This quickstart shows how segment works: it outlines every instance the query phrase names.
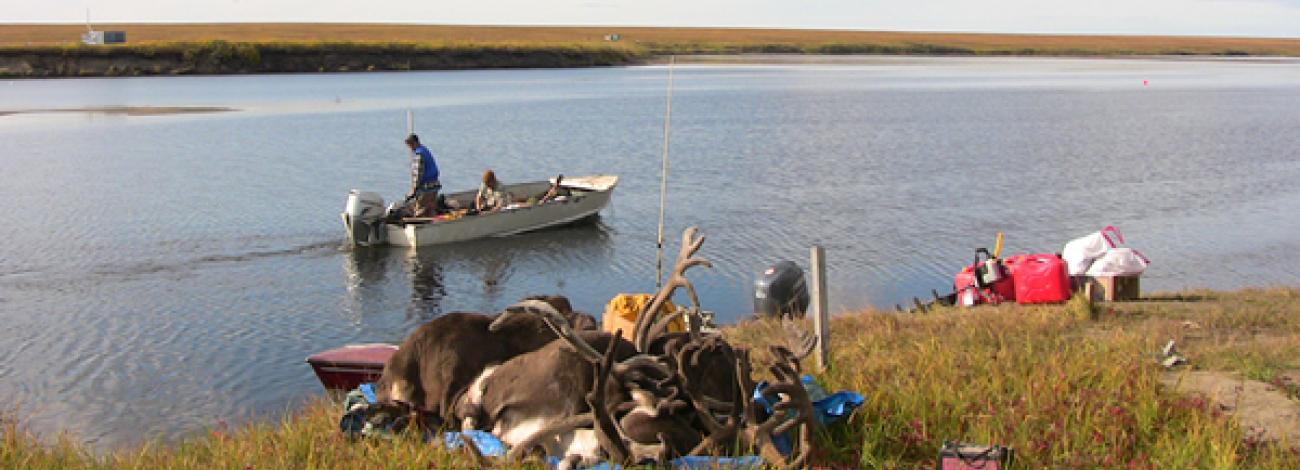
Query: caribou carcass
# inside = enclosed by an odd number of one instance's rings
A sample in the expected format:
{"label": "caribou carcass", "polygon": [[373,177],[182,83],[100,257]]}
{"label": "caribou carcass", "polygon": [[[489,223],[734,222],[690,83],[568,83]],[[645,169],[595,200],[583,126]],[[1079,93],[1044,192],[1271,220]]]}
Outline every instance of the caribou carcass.
{"label": "caribou carcass", "polygon": [[[533,315],[513,315],[500,321],[494,316],[475,313],[456,312],[443,315],[421,326],[410,335],[386,363],[381,377],[376,384],[376,396],[380,402],[405,404],[415,414],[423,415],[436,426],[451,418],[457,399],[484,369],[524,353],[538,349],[555,339],[555,335],[540,318]],[[536,296],[525,300],[544,302],[571,322],[593,328],[597,324],[591,316],[573,312],[567,299],[560,296]]]}
{"label": "caribou carcass", "polygon": [[[518,314],[542,319],[560,338],[544,347],[518,356],[480,374],[461,401],[459,410],[466,428],[489,429],[511,447],[511,457],[520,458],[536,450],[565,459],[566,466],[606,459],[624,464],[652,460],[660,462],[681,455],[717,454],[736,449],[757,451],[775,467],[802,466],[811,445],[811,405],[799,379],[798,359],[810,349],[802,347],[799,355],[779,346],[773,349],[774,363],[769,367],[776,380],[770,390],[780,396],[775,415],[763,420],[747,393],[754,388],[747,350],[733,348],[719,335],[701,334],[695,327],[685,333],[664,333],[669,319],[656,317],[660,305],[679,287],[685,287],[694,306],[690,312],[698,314],[699,302],[691,285],[683,275],[688,267],[710,264],[692,256],[703,242],[691,227],[683,235],[682,249],[669,280],[639,315],[632,342],[603,332],[574,332],[560,313],[546,303],[526,302],[510,307],[496,320],[505,323]],[[771,443],[770,433],[787,431],[800,427],[799,453],[788,462]]]}

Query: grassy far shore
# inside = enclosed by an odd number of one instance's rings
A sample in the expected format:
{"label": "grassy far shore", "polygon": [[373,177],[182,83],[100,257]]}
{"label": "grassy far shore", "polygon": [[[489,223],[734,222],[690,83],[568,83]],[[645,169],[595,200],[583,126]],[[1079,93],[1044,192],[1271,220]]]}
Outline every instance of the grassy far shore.
{"label": "grassy far shore", "polygon": [[[399,44],[488,44],[539,47],[577,45],[630,48],[647,54],[690,53],[831,53],[1018,55],[1239,55],[1300,56],[1300,39],[1156,36],[1042,35],[726,28],[577,27],[478,26],[375,24],[316,24],[274,23],[266,24],[98,24],[99,30],[122,30],[127,32],[128,47],[134,44],[199,43],[217,40],[238,43],[340,44],[344,43]],[[85,26],[77,24],[50,25],[0,24],[0,47],[20,48],[75,45]],[[615,32],[623,38],[616,43],[606,42],[604,36]]]}
{"label": "grassy far shore", "polygon": [[[641,64],[669,54],[836,54],[1119,56],[1188,55],[1203,56],[1300,56],[1300,39],[1144,36],[1074,36],[753,29],[579,27],[535,27],[344,24],[102,24],[100,30],[125,30],[129,43],[88,47],[78,43],[82,25],[0,25],[0,77],[77,77],[212,74],[284,73],[616,66]],[[606,34],[620,34],[619,41],[606,41]]]}
{"label": "grassy far shore", "polygon": [[[936,452],[944,439],[1009,445],[1016,449],[1018,468],[1300,468],[1300,436],[1285,429],[1251,430],[1252,417],[1216,396],[1204,396],[1184,387],[1181,379],[1192,373],[1214,373],[1232,381],[1258,381],[1271,384],[1269,393],[1282,395],[1283,408],[1300,409],[1300,385],[1293,381],[1300,370],[1300,287],[1232,292],[1199,291],[1158,297],[1141,302],[1088,305],[1081,302],[1055,306],[998,306],[967,310],[943,309],[913,316],[867,311],[836,317],[832,325],[834,369],[817,376],[828,389],[857,389],[867,401],[849,420],[821,433],[815,464],[833,468],[934,468]],[[277,423],[254,424],[236,429],[212,429],[175,445],[158,444],[97,455],[66,438],[39,440],[10,418],[0,428],[0,467],[7,468],[471,468],[470,461],[405,436],[391,441],[349,442],[337,432],[338,407],[322,399]],[[739,343],[761,346],[782,335],[780,326],[756,320],[725,329],[725,334]],[[1157,351],[1172,338],[1192,366],[1168,371],[1157,364]]]}

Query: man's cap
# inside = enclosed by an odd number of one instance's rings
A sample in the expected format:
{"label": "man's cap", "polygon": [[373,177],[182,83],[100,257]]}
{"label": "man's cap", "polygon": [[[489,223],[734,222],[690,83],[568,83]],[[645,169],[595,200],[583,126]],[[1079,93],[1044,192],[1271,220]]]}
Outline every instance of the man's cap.
{"label": "man's cap", "polygon": [[406,143],[418,143],[419,139],[417,135],[415,134],[410,134],[405,140]]}

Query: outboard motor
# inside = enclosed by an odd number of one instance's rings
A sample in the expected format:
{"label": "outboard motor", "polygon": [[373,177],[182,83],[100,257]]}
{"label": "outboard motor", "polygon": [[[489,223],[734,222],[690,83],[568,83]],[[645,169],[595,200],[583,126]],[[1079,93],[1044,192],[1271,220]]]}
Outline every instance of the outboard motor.
{"label": "outboard motor", "polygon": [[755,283],[754,306],[755,314],[761,316],[803,318],[810,302],[808,291],[803,271],[793,262],[788,260],[779,262],[765,270]]}
{"label": "outboard motor", "polygon": [[381,229],[385,213],[384,200],[379,194],[372,192],[365,192],[354,189],[349,192],[345,208],[342,217],[350,244],[361,246],[368,246],[383,242],[385,232]]}

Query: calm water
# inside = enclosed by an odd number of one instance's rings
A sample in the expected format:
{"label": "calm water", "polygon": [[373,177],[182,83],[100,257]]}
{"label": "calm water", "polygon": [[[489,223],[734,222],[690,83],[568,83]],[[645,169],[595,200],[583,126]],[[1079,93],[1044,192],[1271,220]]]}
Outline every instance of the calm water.
{"label": "calm water", "polygon": [[[276,416],[322,391],[302,358],[348,342],[398,341],[416,325],[452,310],[494,311],[529,293],[562,293],[592,313],[617,292],[650,290],[654,282],[654,242],[666,72],[663,67],[609,69],[110,79],[0,82],[0,111],[105,106],[226,106],[237,111],[169,116],[128,116],[81,112],[0,115],[0,324],[0,394],[41,432],[67,430],[101,448],[193,433],[215,424]],[[676,68],[668,226],[671,253],[682,228],[698,224],[708,238],[702,253],[717,265],[693,274],[707,308],[729,321],[745,316],[755,272],[781,258],[803,261],[814,242],[827,247],[832,308],[887,307],[949,284],[951,273],[1003,230],[1007,253],[1056,251],[1071,238],[1114,223],[1155,262],[1143,280],[1144,290],[1300,284],[1300,61],[1222,61],[878,58],[789,65],[689,65]],[[597,223],[503,239],[418,250],[343,248],[338,216],[350,187],[401,196],[408,174],[403,138],[407,108],[415,110],[417,130],[434,149],[449,189],[469,188],[488,166],[506,181],[531,180],[554,174],[618,173],[622,179],[613,205]]]}

